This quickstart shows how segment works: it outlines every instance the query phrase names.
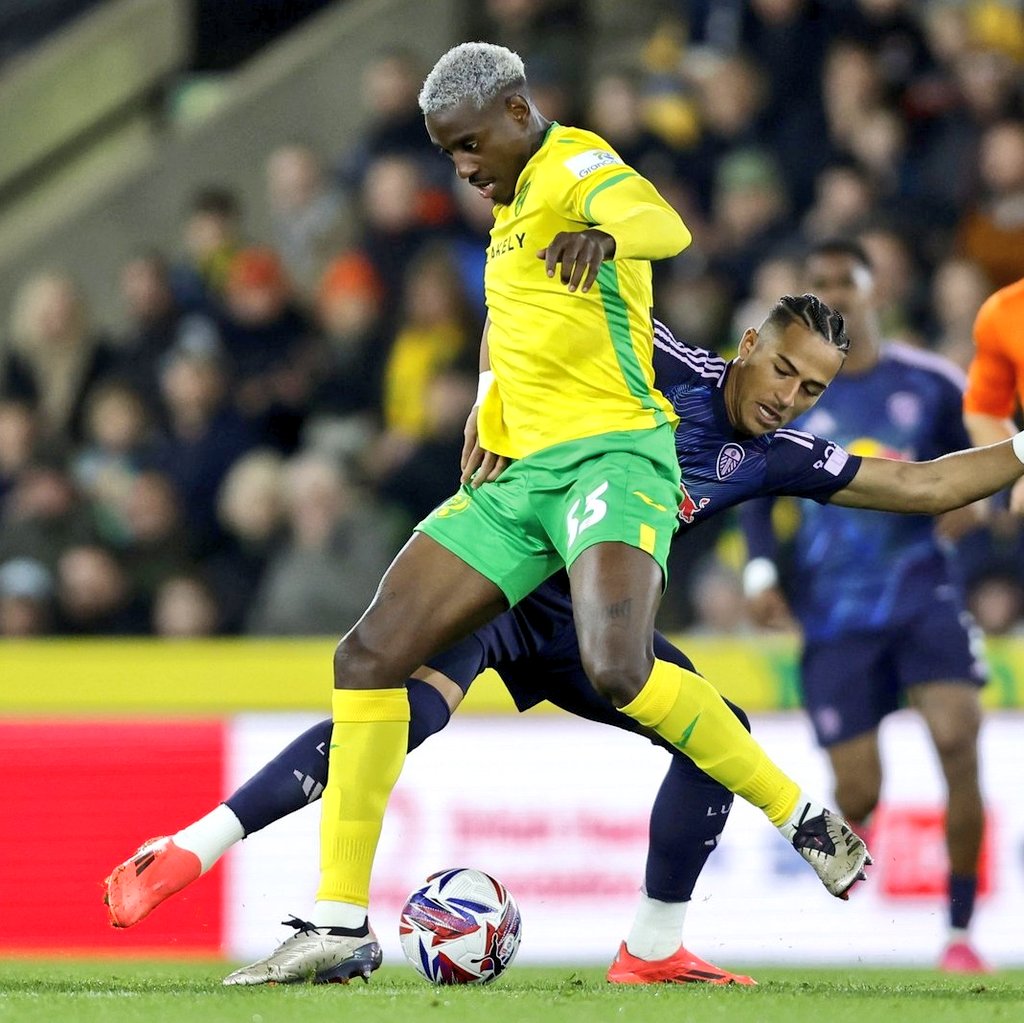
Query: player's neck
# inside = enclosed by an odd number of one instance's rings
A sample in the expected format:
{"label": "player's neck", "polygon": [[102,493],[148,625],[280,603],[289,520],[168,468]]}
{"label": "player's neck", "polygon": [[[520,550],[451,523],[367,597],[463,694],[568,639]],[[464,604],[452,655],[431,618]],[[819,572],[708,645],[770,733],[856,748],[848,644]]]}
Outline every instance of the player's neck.
{"label": "player's neck", "polygon": [[528,159],[537,153],[542,146],[553,123],[534,110],[531,121],[532,136]]}

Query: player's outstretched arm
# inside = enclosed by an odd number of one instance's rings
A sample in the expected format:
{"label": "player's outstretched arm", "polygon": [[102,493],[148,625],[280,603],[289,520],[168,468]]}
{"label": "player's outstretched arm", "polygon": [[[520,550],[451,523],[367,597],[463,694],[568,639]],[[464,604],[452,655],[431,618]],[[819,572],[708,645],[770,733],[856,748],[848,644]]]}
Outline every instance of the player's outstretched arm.
{"label": "player's outstretched arm", "polygon": [[935,515],[968,505],[991,495],[1014,483],[1024,475],[1024,433],[1018,433],[1013,438],[994,445],[951,453],[930,461],[908,462],[879,458],[865,458],[850,484],[832,496],[831,503],[849,507],[908,513]]}

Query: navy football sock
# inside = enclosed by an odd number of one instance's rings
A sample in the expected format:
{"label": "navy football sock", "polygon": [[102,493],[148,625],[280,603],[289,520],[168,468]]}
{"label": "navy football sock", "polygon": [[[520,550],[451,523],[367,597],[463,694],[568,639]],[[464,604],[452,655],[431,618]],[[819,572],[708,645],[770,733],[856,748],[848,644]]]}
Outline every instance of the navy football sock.
{"label": "navy football sock", "polygon": [[[327,753],[333,726],[333,721],[329,718],[314,725],[288,745],[230,796],[225,802],[238,819],[247,836],[296,811],[319,798],[326,783],[328,768]],[[428,737],[444,728],[451,715],[445,700],[435,688],[418,679],[408,679],[407,686],[411,715],[409,727],[409,750],[414,749]]]}
{"label": "navy football sock", "polygon": [[450,720],[451,712],[442,695],[432,685],[417,679],[410,679],[406,682],[411,714],[409,726],[408,751],[412,751],[428,738],[443,729]]}
{"label": "navy football sock", "polygon": [[[675,753],[654,803],[651,814],[649,846],[644,888],[650,897],[666,902],[689,901],[698,877],[718,841],[732,807],[733,794],[703,772],[683,753]],[[748,730],[749,720],[741,709],[728,703]]]}
{"label": "navy football sock", "polygon": [[977,876],[951,874],[949,880],[950,918],[951,928],[965,930],[969,927],[973,914],[978,882]]}

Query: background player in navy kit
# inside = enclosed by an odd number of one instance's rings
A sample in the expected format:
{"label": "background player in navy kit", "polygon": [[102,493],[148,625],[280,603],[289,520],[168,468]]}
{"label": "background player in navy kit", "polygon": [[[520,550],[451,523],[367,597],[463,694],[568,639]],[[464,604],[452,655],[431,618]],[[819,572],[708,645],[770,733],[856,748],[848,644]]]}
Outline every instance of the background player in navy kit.
{"label": "background player in navy kit", "polygon": [[[826,324],[828,312],[814,297],[783,299],[760,330],[746,330],[734,363],[677,341],[662,324],[655,324],[655,378],[680,418],[675,444],[688,488],[681,510],[683,531],[726,508],[762,493],[788,494],[884,510],[934,514],[999,490],[1024,474],[1012,442],[923,464],[853,456],[832,442],[784,429],[790,420],[813,405],[840,368],[843,356]],[[547,699],[580,716],[639,732],[588,684],[581,665],[564,578],[556,577],[463,643],[435,659],[407,683],[412,714],[410,742],[414,745],[441,729],[478,672],[488,665],[497,668],[521,710]],[[719,983],[745,980],[698,960],[679,945],[687,899],[727,816],[732,797],[677,750],[653,808],[646,880],[635,924],[608,974],[611,981],[634,983],[704,980]],[[160,838],[114,870],[107,884],[111,918],[117,926],[131,926],[211,866],[230,845],[316,798],[327,775],[322,748],[329,739],[331,723],[328,719],[299,737],[223,804],[170,838]],[[683,656],[656,634],[659,655],[685,663]],[[136,859],[148,864],[141,874],[134,870]]]}
{"label": "background player in navy kit", "polygon": [[[962,604],[947,554],[930,517],[868,515],[861,511],[811,506],[805,508],[788,556],[786,593],[804,638],[801,667],[804,698],[819,743],[827,750],[835,777],[836,799],[843,814],[863,827],[878,803],[882,779],[877,725],[906,700],[924,718],[948,787],[946,830],[950,867],[950,935],[939,966],[953,972],[983,972],[985,966],[967,939],[974,904],[984,815],[978,780],[979,688],[986,678],[978,634]],[[852,450],[906,460],[932,458],[971,446],[960,416],[963,385],[961,372],[941,358],[902,345],[883,343],[875,310],[872,268],[865,252],[856,244],[840,240],[815,246],[805,263],[807,286],[845,317],[851,346],[844,371],[812,411],[794,424],[813,433],[826,433]],[[770,526],[771,502],[755,502],[742,512],[752,564],[748,571],[749,590],[767,589],[752,602],[764,614],[779,601],[779,590],[771,585],[776,545]]]}

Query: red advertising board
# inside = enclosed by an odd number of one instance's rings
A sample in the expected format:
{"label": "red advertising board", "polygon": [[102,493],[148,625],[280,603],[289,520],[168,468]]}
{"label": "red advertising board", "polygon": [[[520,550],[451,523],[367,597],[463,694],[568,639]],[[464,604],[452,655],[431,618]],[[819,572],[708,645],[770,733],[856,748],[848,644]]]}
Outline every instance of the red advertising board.
{"label": "red advertising board", "polygon": [[[872,823],[870,844],[875,862],[872,874],[882,893],[893,898],[944,898],[949,884],[949,861],[946,848],[945,831],[946,814],[942,806],[882,805],[877,810]],[[993,840],[995,823],[990,812],[986,815],[985,830],[978,865],[978,895],[983,896],[990,894],[994,888]]]}
{"label": "red advertising board", "polygon": [[223,795],[226,723],[219,721],[77,721],[38,720],[0,723],[0,776],[3,780],[3,813],[0,817],[0,904],[5,925],[0,931],[0,948],[33,951],[99,952],[177,955],[219,954],[223,940],[224,866],[204,877],[137,927],[123,932],[110,927],[102,901],[105,874],[145,840],[182,825],[216,805]]}

